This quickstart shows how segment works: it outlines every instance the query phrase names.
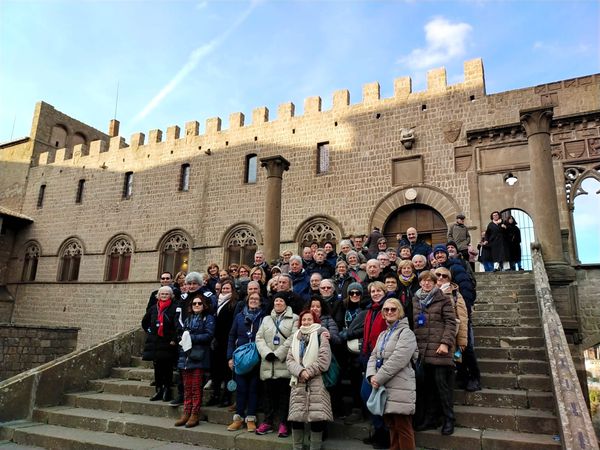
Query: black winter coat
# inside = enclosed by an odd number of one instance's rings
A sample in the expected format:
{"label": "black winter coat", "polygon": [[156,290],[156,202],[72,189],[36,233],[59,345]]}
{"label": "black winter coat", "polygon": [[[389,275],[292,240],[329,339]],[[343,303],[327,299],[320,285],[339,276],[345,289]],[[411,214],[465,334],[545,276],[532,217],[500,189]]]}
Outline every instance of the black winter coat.
{"label": "black winter coat", "polygon": [[176,329],[176,304],[173,300],[170,306],[164,311],[163,324],[163,336],[158,336],[158,306],[154,305],[147,310],[142,320],[141,325],[147,335],[143,351],[142,359],[147,361],[170,360],[174,362],[177,356],[178,348],[177,344],[171,346],[171,342],[176,342],[177,338]]}

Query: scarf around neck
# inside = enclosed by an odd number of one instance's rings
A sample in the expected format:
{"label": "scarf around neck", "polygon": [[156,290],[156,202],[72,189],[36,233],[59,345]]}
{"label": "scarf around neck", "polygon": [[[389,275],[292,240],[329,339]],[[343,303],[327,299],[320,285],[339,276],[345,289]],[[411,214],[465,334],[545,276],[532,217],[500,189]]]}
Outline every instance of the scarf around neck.
{"label": "scarf around neck", "polygon": [[158,317],[157,317],[159,325],[159,327],[157,333],[160,337],[164,336],[164,311],[169,308],[172,302],[171,299],[169,299],[165,301],[159,300],[157,303],[158,313]]}
{"label": "scarf around neck", "polygon": [[[293,337],[291,347],[293,358],[305,368],[311,365],[318,359],[319,347],[318,331],[321,327],[321,324],[315,323],[309,326],[301,326],[298,331]],[[290,384],[291,386],[298,384],[298,378],[292,374]],[[304,347],[302,353],[301,349],[302,345]]]}

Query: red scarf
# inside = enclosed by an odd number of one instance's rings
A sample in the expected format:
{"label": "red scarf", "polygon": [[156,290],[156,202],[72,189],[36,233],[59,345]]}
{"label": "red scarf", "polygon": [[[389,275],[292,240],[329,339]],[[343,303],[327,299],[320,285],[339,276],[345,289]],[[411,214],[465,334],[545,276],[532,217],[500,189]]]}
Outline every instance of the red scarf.
{"label": "red scarf", "polygon": [[164,311],[172,304],[171,299],[169,299],[165,301],[159,300],[157,304],[158,310],[158,323],[159,321],[158,335],[162,337],[164,336],[163,323],[164,325]]}
{"label": "red scarf", "polygon": [[365,324],[363,338],[362,352],[368,357],[376,345],[377,340],[379,336],[388,327],[380,312],[382,302],[377,303],[373,302],[370,307],[365,318]]}

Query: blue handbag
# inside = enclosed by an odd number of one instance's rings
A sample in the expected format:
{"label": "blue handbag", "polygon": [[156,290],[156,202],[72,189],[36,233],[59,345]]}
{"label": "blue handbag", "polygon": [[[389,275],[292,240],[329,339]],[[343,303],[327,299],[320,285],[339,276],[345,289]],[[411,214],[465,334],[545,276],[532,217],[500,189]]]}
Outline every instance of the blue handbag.
{"label": "blue handbag", "polygon": [[234,370],[237,375],[243,375],[249,373],[260,361],[260,357],[255,342],[250,342],[237,347],[233,354]]}

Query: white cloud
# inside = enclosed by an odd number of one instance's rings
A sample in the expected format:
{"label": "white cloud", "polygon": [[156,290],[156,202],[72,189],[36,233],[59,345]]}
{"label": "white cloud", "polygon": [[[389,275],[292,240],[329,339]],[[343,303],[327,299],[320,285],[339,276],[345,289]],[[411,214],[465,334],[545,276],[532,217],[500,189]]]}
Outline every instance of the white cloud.
{"label": "white cloud", "polygon": [[437,65],[443,64],[455,58],[462,57],[465,52],[466,43],[472,29],[471,25],[464,23],[453,23],[442,17],[436,17],[427,23],[424,28],[427,47],[414,49],[410,54],[400,58],[398,62],[404,64],[413,69],[424,69],[433,67]]}
{"label": "white cloud", "polygon": [[198,47],[191,52],[187,60],[181,68],[175,75],[149,102],[131,121],[130,124],[135,124],[142,120],[160,104],[168,94],[172,92],[181,82],[185,77],[193,71],[204,58],[210,54],[224,42],[249,16],[252,12],[261,2],[260,0],[252,0],[249,7],[245,10],[231,26],[218,36],[207,43]]}

